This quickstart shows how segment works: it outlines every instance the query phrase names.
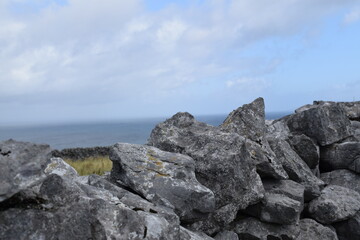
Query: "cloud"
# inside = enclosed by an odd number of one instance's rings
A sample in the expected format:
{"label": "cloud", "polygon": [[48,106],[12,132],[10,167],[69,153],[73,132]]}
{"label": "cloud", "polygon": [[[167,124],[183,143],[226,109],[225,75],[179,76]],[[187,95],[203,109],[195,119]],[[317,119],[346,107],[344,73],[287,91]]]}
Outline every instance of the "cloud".
{"label": "cloud", "polygon": [[[276,56],[270,56],[271,60],[259,61],[255,64],[242,57],[242,51],[248,46],[273,37],[290,37],[305,31],[320,22],[328,14],[356,2],[355,0],[281,0],[275,1],[255,0],[213,0],[179,7],[175,4],[156,11],[147,11],[144,2],[139,0],[105,0],[100,3],[95,0],[68,0],[66,4],[57,4],[48,0],[49,4],[40,4],[37,10],[22,14],[11,12],[11,6],[25,4],[24,1],[3,0],[0,4],[0,86],[0,102],[15,101],[27,103],[29,98],[35,99],[39,103],[54,98],[54,105],[63,95],[73,104],[125,102],[143,104],[144,100],[157,104],[176,97],[181,98],[186,89],[199,86],[200,81],[203,86],[214,79],[222,86],[226,85],[230,88],[264,90],[269,85],[265,75],[275,70],[281,62]],[[260,69],[251,73],[249,78],[239,78],[233,76],[247,76],[249,65],[251,69]],[[207,91],[205,86],[197,91]]]}
{"label": "cloud", "polygon": [[346,24],[350,24],[356,22],[360,20],[360,8],[356,8],[352,10],[352,11],[345,15],[344,19],[344,23]]}

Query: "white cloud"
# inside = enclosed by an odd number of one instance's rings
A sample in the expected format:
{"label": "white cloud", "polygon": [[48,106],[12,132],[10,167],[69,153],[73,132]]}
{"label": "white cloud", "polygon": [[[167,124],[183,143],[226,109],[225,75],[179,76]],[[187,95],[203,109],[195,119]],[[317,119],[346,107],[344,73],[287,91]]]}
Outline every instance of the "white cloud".
{"label": "white cloud", "polygon": [[[11,12],[7,6],[15,1],[6,0],[0,3],[0,86],[0,102],[17,96],[17,101],[27,102],[28,97],[44,94],[44,98],[65,95],[74,102],[94,102],[98,101],[111,102],[127,101],[132,102],[142,98],[156,102],[165,101],[169,95],[176,96],[181,90],[198,81],[202,81],[206,84],[207,79],[215,79],[231,88],[264,90],[268,85],[265,75],[270,71],[274,71],[280,62],[274,61],[267,69],[261,61],[251,68],[262,70],[250,78],[242,78],[226,82],[227,76],[244,76],[243,72],[249,65],[241,56],[241,50],[249,44],[271,37],[293,36],[315,25],[327,14],[357,1],[353,0],[280,0],[276,1],[260,0],[227,1],[219,0],[206,1],[200,5],[193,5],[188,8],[177,8],[176,5],[158,12],[147,12],[141,0],[105,0],[100,2],[95,0],[70,0],[63,6],[51,4],[35,13],[20,16]],[[93,92],[102,95],[101,100],[93,97]],[[47,101],[40,98],[33,98],[42,101]]]}
{"label": "white cloud", "polygon": [[344,19],[344,23],[346,24],[350,24],[356,22],[360,20],[360,8],[356,8],[352,10],[352,11],[345,15]]}

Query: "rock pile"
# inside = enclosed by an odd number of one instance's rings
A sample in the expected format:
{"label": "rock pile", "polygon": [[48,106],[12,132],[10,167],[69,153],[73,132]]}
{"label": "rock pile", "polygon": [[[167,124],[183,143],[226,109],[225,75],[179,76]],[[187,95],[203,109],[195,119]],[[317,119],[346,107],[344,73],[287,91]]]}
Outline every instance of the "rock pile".
{"label": "rock pile", "polygon": [[324,240],[345,240],[360,239],[360,103],[315,102],[297,109],[294,114],[274,121],[265,121],[264,100],[260,97],[253,102],[234,110],[219,127],[214,127],[198,121],[190,113],[178,113],[153,129],[147,145],[116,143],[110,150],[110,159],[114,162],[110,176],[78,176],[76,171],[59,158],[52,157],[50,146],[19,142],[11,140],[0,143],[0,239],[169,239],[266,240],[270,239],[295,240],[319,239]]}

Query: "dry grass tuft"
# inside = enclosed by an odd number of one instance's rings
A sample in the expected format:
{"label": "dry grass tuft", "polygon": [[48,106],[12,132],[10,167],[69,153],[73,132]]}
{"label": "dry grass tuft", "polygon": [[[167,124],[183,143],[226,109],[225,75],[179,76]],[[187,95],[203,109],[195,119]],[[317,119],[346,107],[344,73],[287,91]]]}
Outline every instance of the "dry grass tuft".
{"label": "dry grass tuft", "polygon": [[81,176],[93,174],[102,175],[105,173],[103,172],[111,171],[112,167],[112,162],[109,158],[108,156],[100,156],[98,157],[91,157],[80,160],[74,161],[70,159],[64,159],[67,163],[73,167],[78,173]]}

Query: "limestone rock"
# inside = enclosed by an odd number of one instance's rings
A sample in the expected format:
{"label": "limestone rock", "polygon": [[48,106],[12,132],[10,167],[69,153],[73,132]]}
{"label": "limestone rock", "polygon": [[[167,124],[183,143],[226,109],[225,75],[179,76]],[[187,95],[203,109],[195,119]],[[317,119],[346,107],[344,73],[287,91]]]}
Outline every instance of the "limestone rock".
{"label": "limestone rock", "polygon": [[351,171],[344,169],[340,169],[342,170],[335,170],[331,172],[323,173],[321,174],[321,178],[326,184],[331,185],[336,185],[351,189],[358,192],[360,195],[360,175],[357,174]]}
{"label": "limestone rock", "polygon": [[249,104],[246,104],[230,113],[228,117],[226,118],[224,122],[220,127],[223,131],[236,133],[255,142],[261,142],[265,132],[265,107],[263,98],[258,98]]}
{"label": "limestone rock", "polygon": [[213,238],[216,240],[239,240],[238,236],[235,232],[231,231],[229,231],[225,230],[220,232]]}
{"label": "limestone rock", "polygon": [[292,133],[302,133],[313,139],[317,141],[320,146],[324,146],[332,144],[348,137],[352,135],[350,123],[343,108],[337,104],[326,104],[307,109],[298,113],[294,114],[287,119],[287,124]]}
{"label": "limestone rock", "polygon": [[50,159],[50,154],[51,150],[49,145],[42,145],[24,142],[19,142],[12,140],[0,142],[0,183],[0,202],[25,189],[35,184],[39,181],[46,177],[43,171],[47,161]]}
{"label": "limestone rock", "polygon": [[354,171],[360,173],[360,142],[346,142],[344,143],[334,144],[321,149],[321,168],[326,171],[338,169],[349,169]]}
{"label": "limestone rock", "polygon": [[305,201],[309,201],[314,198],[320,195],[321,187],[325,184],[321,180],[317,178],[306,164],[296,153],[286,141],[275,138],[269,138],[269,142],[278,159],[279,159],[287,173],[290,179],[298,183],[302,184],[305,188]]}
{"label": "limestone rock", "polygon": [[76,170],[64,161],[63,159],[59,158],[51,158],[47,163],[45,169],[44,168],[44,172],[46,175],[55,174],[61,176],[72,178],[75,178],[79,176]]}
{"label": "limestone rock", "polygon": [[329,224],[346,220],[354,216],[360,209],[360,194],[350,189],[339,186],[333,185],[329,185],[322,190],[320,197],[315,199],[310,202],[308,207],[308,211],[312,217],[321,223],[325,224]]}
{"label": "limestone rock", "polygon": [[305,218],[300,220],[300,234],[297,240],[338,240],[338,238],[336,232],[329,228],[320,224],[314,220],[312,219]]}
{"label": "limestone rock", "polygon": [[196,168],[196,176],[200,183],[201,183],[213,191],[215,195],[217,208],[233,203],[237,204],[239,208],[244,208],[259,201],[263,196],[263,187],[259,176],[256,172],[255,165],[251,160],[245,145],[245,139],[237,134],[224,132],[217,128],[195,120],[193,116],[188,113],[179,113],[162,123],[158,124],[152,132],[148,144],[159,148],[165,151],[178,152],[189,155],[195,160]]}
{"label": "limestone rock", "polygon": [[180,236],[179,240],[213,240],[213,238],[212,238],[207,235],[203,233],[194,232],[182,227],[180,227]]}
{"label": "limestone rock", "polygon": [[360,140],[360,121],[351,121],[351,128],[354,134],[353,134],[355,139],[359,142]]}
{"label": "limestone rock", "polygon": [[339,240],[360,239],[360,211],[358,211],[356,215],[348,220],[337,223],[334,224]]}
{"label": "limestone rock", "polygon": [[113,162],[113,168],[111,174],[112,179],[121,181],[126,187],[130,188],[151,202],[160,203],[158,199],[167,201],[175,207],[175,211],[183,221],[193,221],[205,216],[206,214],[215,210],[215,202],[214,195],[210,190],[199,183],[195,177],[195,163],[190,157],[176,153],[165,152],[153,147],[133,144],[117,143],[111,151],[110,158]]}
{"label": "limestone rock", "polygon": [[265,189],[266,192],[268,192],[276,194],[281,194],[286,196],[294,200],[304,203],[304,193],[305,187],[302,185],[298,183],[291,180],[280,180],[264,179],[263,181],[263,185]]}
{"label": "limestone rock", "polygon": [[263,240],[276,239],[297,240],[300,232],[299,226],[295,224],[293,225],[280,225],[276,224],[264,223],[254,218],[248,218],[242,219],[236,222],[232,228],[232,232],[233,231],[238,234],[239,240]]}
{"label": "limestone rock", "polygon": [[320,150],[318,145],[310,138],[303,134],[299,134],[301,135],[296,135],[292,136],[289,138],[289,142],[292,147],[295,151],[301,158],[309,167],[311,169],[313,169],[317,167],[319,163],[320,155]]}

